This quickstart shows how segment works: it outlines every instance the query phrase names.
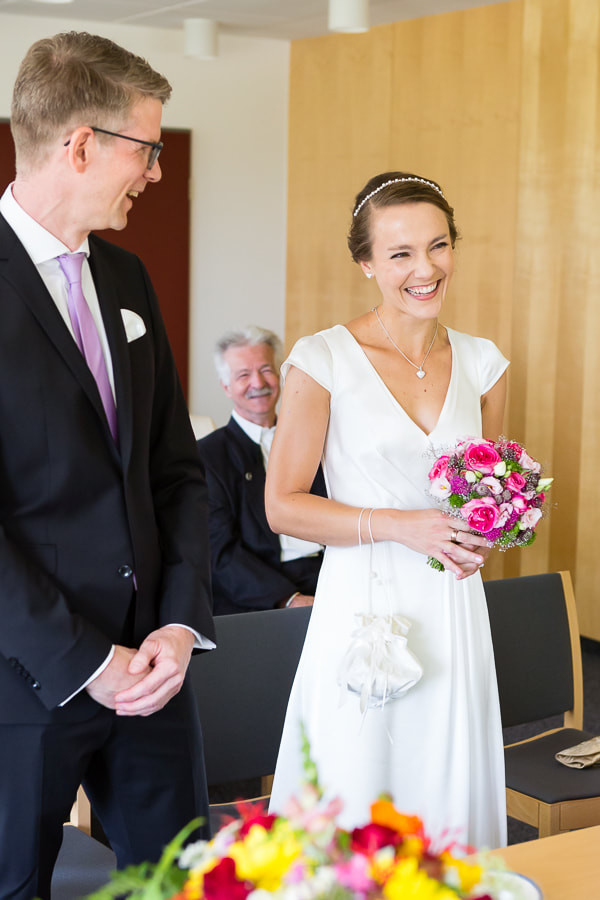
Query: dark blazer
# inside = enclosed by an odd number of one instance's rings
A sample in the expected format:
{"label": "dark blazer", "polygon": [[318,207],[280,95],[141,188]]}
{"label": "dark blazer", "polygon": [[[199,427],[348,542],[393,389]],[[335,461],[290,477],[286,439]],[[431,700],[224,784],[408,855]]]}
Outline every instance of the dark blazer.
{"label": "dark blazer", "polygon": [[[314,593],[321,557],[282,563],[279,537],[271,531],[266,518],[264,500],[265,470],[260,446],[250,439],[232,417],[226,426],[218,429],[198,441],[198,450],[205,468],[209,497],[209,522],[214,610],[216,614],[273,608],[299,590],[303,593]],[[312,488],[313,493],[326,497],[326,487],[320,466]]]}
{"label": "dark blazer", "polygon": [[[32,262],[6,221],[0,216],[0,657],[0,722],[35,722],[83,720],[99,708],[83,691],[59,711],[56,706],[83,684],[106,657],[113,642],[137,646],[152,629],[179,622],[213,638],[207,544],[206,484],[156,299],[146,271],[137,257],[90,235],[90,261],[112,357],[119,427],[119,450],[111,438],[95,381]],[[145,321],[146,334],[128,343],[121,315],[122,308],[133,310]]]}

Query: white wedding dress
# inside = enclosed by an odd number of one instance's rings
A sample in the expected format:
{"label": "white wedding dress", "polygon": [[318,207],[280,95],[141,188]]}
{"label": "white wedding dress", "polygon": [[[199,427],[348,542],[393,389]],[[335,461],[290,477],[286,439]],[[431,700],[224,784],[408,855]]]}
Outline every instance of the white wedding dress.
{"label": "white wedding dress", "polygon": [[[503,746],[493,654],[484,591],[479,573],[461,581],[428,567],[426,557],[392,541],[375,543],[372,562],[379,578],[370,580],[370,545],[326,548],[309,628],[289,702],[269,809],[282,814],[289,797],[297,793],[302,779],[301,722],[305,727],[326,797],[342,797],[345,806],[339,824],[351,828],[369,821],[369,804],[384,792],[391,795],[399,811],[421,816],[428,834],[439,844],[455,841],[477,847],[497,847],[507,843]],[[491,388],[509,364],[492,342],[447,329],[452,349],[452,372],[446,399],[435,429],[427,436],[398,404],[350,332],[340,325],[297,341],[281,372],[293,365],[310,375],[331,394],[330,417],[323,457],[323,467],[330,497],[355,507],[418,509],[435,505],[426,492],[434,451],[453,446],[459,438],[481,436],[481,395]],[[361,714],[359,696],[339,687],[338,671],[356,625],[355,615],[369,612],[369,593],[374,614],[399,614],[412,624],[407,643],[424,668],[422,679],[404,696]]]}

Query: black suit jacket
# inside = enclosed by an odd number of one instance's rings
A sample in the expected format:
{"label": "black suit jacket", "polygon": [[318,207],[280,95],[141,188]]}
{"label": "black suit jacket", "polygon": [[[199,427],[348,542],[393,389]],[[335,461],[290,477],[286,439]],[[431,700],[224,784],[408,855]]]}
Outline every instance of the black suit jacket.
{"label": "black suit jacket", "polygon": [[[31,260],[5,220],[0,216],[0,585],[0,722],[65,721],[89,717],[98,708],[84,690],[61,710],[56,706],[86,681],[106,657],[113,642],[138,645],[151,630],[165,624],[180,622],[212,638],[205,482],[157,302],[146,271],[137,257],[90,235],[90,262],[113,361],[120,445],[118,450],[110,434],[95,381]],[[146,334],[128,343],[121,314],[123,308],[135,311],[145,322]]]}
{"label": "black suit jacket", "polygon": [[[232,417],[225,427],[220,428],[198,441],[198,450],[205,468],[209,497],[209,521],[214,607],[215,614],[272,608],[301,588],[291,572],[303,565],[282,564],[279,537],[271,531],[266,518],[264,500],[265,470],[260,446],[250,439]],[[320,466],[311,492],[326,496],[323,474]],[[305,565],[317,568],[314,560],[307,560]]]}

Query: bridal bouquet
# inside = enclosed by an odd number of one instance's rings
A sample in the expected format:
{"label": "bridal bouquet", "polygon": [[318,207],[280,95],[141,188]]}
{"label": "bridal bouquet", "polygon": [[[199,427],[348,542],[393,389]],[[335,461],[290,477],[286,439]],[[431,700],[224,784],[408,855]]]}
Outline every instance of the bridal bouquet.
{"label": "bridal bouquet", "polygon": [[337,825],[336,819],[342,806],[340,801],[325,801],[304,740],[305,782],[297,799],[290,802],[286,817],[266,814],[255,809],[224,826],[210,842],[202,841],[180,848],[196,823],[192,823],[168,845],[158,865],[145,864],[112,874],[111,882],[88,900],[109,900],[118,896],[144,900],[316,900],[459,900],[525,900],[530,895],[521,892],[524,883],[500,861],[482,856],[477,862],[467,862],[455,856],[452,846],[435,851],[419,818],[399,813],[387,797],[372,803],[370,819],[365,825],[348,832]]}
{"label": "bridal bouquet", "polygon": [[[472,532],[482,535],[493,545],[505,550],[514,546],[528,546],[534,541],[536,528],[541,518],[546,491],[553,482],[553,478],[543,477],[540,463],[531,458],[521,444],[501,438],[495,442],[479,439],[461,441],[452,451],[439,455],[429,473],[429,493],[447,512],[465,519]],[[431,557],[427,560],[434,569],[445,570],[442,563]]]}

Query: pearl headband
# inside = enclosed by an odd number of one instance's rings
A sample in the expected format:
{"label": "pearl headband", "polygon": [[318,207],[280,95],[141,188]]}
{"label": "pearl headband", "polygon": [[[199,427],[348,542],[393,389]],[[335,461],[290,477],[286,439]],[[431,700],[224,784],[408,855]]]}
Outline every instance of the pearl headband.
{"label": "pearl headband", "polygon": [[385,182],[367,195],[359,204],[353,212],[353,217],[356,217],[365,203],[381,190],[390,185],[398,183],[411,182],[419,182],[427,185],[434,189],[443,199],[445,199],[442,191],[435,183],[419,177],[400,177]]}

